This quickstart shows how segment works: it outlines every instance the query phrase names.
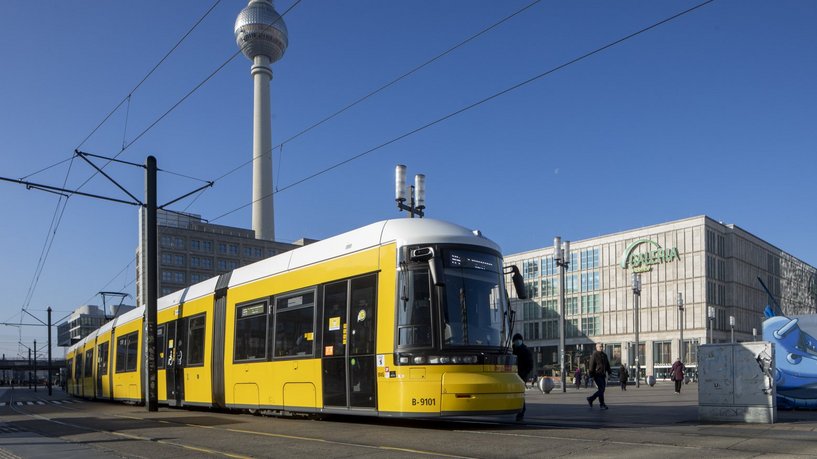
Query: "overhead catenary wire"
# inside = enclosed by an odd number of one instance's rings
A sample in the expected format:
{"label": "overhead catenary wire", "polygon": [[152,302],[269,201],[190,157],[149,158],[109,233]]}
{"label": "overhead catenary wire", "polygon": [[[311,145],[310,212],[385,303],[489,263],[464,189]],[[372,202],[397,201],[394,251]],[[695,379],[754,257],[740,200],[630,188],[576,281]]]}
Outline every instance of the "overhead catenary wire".
{"label": "overhead catenary wire", "polygon": [[463,113],[529,84],[617,45],[662,25],[692,12],[716,0],[708,0],[673,15],[643,28],[547,70],[484,98],[411,130],[371,148],[332,165],[281,188],[277,188],[271,193],[222,214],[210,220],[212,222],[216,221],[251,205],[255,202],[259,201],[298,185],[381,149],[385,147]]}
{"label": "overhead catenary wire", "polygon": [[374,90],[346,105],[340,109],[325,117],[284,140],[280,143],[269,150],[240,164],[213,181],[217,181],[232,174],[251,163],[256,159],[269,153],[277,148],[281,148],[281,154],[278,158],[282,158],[283,146],[332,119],[417,72],[459,48],[481,36],[518,15],[540,2],[542,0],[535,0],[530,3],[459,42],[451,47],[398,76]]}
{"label": "overhead catenary wire", "polygon": [[[45,240],[37,266],[24,301],[21,307],[22,312],[28,307],[35,293],[41,275],[45,265],[67,205],[68,199],[60,196]],[[105,116],[103,120],[80,143],[75,150],[80,148],[122,105],[125,101],[129,101],[132,95],[167,59],[190,34],[213,10],[222,0],[217,0],[205,13],[140,81],[118,105]],[[33,175],[70,160],[70,162],[62,187],[66,187],[75,155],[70,158],[31,174],[25,177]],[[80,187],[84,186],[90,179],[89,178]]]}

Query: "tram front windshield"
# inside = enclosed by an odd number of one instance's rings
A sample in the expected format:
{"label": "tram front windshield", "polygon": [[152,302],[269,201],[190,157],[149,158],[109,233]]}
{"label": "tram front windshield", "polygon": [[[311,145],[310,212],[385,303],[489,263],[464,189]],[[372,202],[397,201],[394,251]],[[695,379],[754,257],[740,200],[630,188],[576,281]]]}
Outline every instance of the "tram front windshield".
{"label": "tram front windshield", "polygon": [[444,281],[446,298],[442,307],[443,346],[500,346],[505,306],[504,286],[500,258],[486,253],[462,250],[445,250],[444,255]]}

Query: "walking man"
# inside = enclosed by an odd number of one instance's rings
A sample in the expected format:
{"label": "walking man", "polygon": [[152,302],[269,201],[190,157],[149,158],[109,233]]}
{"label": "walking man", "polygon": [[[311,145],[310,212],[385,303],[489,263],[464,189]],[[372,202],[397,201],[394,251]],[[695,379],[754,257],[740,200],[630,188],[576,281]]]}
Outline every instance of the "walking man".
{"label": "walking man", "polygon": [[598,397],[601,410],[606,410],[608,407],[605,402],[604,395],[606,384],[607,375],[611,373],[611,369],[607,355],[603,351],[603,343],[596,343],[596,349],[590,359],[589,373],[596,385],[597,391],[591,396],[587,398],[588,403],[592,409],[594,400]]}

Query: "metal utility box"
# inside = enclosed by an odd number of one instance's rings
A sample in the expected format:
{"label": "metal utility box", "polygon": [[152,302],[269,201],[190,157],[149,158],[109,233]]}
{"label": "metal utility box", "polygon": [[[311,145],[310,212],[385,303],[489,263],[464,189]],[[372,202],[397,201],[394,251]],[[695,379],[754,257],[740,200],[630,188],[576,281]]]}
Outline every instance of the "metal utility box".
{"label": "metal utility box", "polygon": [[776,418],[776,395],[773,377],[774,371],[774,347],[772,343],[763,341],[746,343],[701,345],[698,349],[699,381],[699,421],[715,421],[757,423],[774,423]]}

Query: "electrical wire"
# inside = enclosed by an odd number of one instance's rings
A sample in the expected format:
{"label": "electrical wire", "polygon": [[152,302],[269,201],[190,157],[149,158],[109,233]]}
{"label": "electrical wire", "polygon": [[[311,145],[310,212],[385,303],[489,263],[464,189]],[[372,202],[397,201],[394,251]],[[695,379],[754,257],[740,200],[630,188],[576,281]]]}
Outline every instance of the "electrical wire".
{"label": "electrical wire", "polygon": [[[63,203],[63,198],[60,197],[49,228],[37,266],[21,309],[25,311],[32,299],[52,246],[63,215],[67,205],[68,199]],[[207,11],[170,50],[142,79],[116,107],[108,113],[105,117],[77,147],[76,151],[120,108],[125,101],[129,101],[132,95],[158,68],[178,47],[192,32],[213,10],[222,0],[217,0]],[[63,183],[63,188],[66,187],[75,155],[68,159],[43,169],[27,176],[31,176],[67,161],[71,161]],[[93,178],[96,174],[83,183],[80,188]],[[61,211],[59,204],[63,204]]]}
{"label": "electrical wire", "polygon": [[341,161],[290,184],[256,200],[233,209],[210,220],[211,223],[251,205],[255,202],[259,201],[315,178],[337,168],[381,149],[385,147],[440,123],[529,84],[608,49],[694,11],[716,0],[708,0],[611,42],[534,76],[448,114],[382,143],[374,147]]}
{"label": "electrical wire", "polygon": [[527,10],[542,0],[535,0],[527,5],[463,40],[417,66],[404,73],[385,84],[350,103],[345,106],[286,139],[266,152],[243,163],[214,180],[214,182],[231,174],[253,162],[257,158],[269,153],[280,147],[282,151],[284,145],[330,120],[377,94],[390,87],[450,53],[472,41]]}

